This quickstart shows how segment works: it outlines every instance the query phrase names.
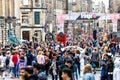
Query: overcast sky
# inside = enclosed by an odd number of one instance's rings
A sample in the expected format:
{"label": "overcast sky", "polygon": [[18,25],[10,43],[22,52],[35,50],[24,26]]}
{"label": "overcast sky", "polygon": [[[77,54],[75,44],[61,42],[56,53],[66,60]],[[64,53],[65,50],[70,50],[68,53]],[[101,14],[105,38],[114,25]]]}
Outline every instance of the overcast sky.
{"label": "overcast sky", "polygon": [[106,11],[108,8],[109,4],[109,0],[93,0],[97,5],[99,1],[100,2],[103,1],[104,2],[106,6]]}

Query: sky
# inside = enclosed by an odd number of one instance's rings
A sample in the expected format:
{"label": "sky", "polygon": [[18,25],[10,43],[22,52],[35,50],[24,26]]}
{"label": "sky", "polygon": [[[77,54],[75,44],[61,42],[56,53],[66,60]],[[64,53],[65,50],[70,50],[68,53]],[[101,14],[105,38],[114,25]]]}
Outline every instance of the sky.
{"label": "sky", "polygon": [[100,2],[103,1],[104,2],[106,6],[106,11],[108,8],[109,4],[109,0],[93,0],[97,5],[99,1]]}

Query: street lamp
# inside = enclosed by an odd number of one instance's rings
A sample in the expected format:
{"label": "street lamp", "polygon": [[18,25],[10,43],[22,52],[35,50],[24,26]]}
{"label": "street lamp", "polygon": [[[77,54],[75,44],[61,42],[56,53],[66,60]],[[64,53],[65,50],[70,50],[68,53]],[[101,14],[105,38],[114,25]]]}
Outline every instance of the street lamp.
{"label": "street lamp", "polygon": [[11,29],[11,24],[13,20],[11,19],[13,18],[8,16],[6,19],[6,23],[10,24],[9,25],[9,29]]}
{"label": "street lamp", "polygon": [[13,22],[14,33],[15,35],[15,31],[16,23],[16,17],[13,16],[12,18]]}
{"label": "street lamp", "polygon": [[1,33],[2,37],[2,46],[3,44],[3,39],[4,41],[3,37],[3,34],[4,24],[5,26],[4,21],[4,17],[2,16],[0,16],[0,21],[1,31],[2,35]]}

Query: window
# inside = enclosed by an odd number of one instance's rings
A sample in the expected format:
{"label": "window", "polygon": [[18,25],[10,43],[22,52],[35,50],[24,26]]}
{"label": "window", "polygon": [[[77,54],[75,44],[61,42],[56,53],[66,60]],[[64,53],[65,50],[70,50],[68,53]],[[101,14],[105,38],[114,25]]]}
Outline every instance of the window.
{"label": "window", "polygon": [[77,2],[75,1],[77,0],[72,0],[73,3]]}
{"label": "window", "polygon": [[28,24],[29,23],[29,19],[28,16],[22,16],[22,23],[24,24]]}
{"label": "window", "polygon": [[86,5],[84,3],[82,6],[82,12],[86,12]]}
{"label": "window", "polygon": [[34,15],[34,20],[35,24],[40,24],[40,12],[35,12]]}
{"label": "window", "polygon": [[40,7],[40,1],[39,0],[35,0],[35,5],[36,7]]}
{"label": "window", "polygon": [[39,3],[39,0],[35,0],[35,3]]}
{"label": "window", "polygon": [[23,5],[28,5],[28,0],[23,0]]}

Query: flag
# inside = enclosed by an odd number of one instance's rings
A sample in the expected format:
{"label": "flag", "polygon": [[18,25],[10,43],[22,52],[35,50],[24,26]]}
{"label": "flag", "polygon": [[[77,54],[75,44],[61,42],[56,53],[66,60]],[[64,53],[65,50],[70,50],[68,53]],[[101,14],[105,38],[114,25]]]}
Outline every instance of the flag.
{"label": "flag", "polygon": [[66,43],[66,34],[60,35],[58,33],[57,38],[57,42],[60,42],[62,44],[63,43],[65,47]]}
{"label": "flag", "polygon": [[61,24],[63,24],[65,19],[65,15],[63,14],[57,14],[58,23]]}

